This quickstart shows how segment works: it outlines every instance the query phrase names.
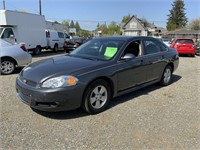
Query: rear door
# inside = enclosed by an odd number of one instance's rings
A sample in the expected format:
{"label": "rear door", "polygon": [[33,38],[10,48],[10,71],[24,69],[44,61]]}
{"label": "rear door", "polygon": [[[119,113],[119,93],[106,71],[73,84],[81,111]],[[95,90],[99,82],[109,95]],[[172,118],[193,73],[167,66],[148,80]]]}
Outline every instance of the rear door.
{"label": "rear door", "polygon": [[168,49],[167,46],[158,41],[153,39],[148,39],[148,38],[143,40],[144,45],[144,49],[145,53],[144,54],[143,65],[145,65],[147,70],[147,82],[153,81],[154,80],[158,80],[162,75],[164,69],[166,65],[165,54]]}

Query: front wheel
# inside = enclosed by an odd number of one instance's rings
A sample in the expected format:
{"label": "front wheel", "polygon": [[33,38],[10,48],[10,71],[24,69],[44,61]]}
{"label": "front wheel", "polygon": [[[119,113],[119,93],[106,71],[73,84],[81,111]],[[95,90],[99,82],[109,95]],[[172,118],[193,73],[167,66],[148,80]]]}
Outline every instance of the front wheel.
{"label": "front wheel", "polygon": [[99,79],[101,80],[97,80],[90,84],[88,88],[87,88],[83,99],[82,108],[86,111],[91,114],[96,114],[101,112],[105,110],[108,103],[111,98],[111,92],[110,87],[106,81]]}
{"label": "front wheel", "polygon": [[166,86],[170,84],[171,83],[172,75],[172,67],[168,65],[165,69],[162,76],[160,83],[162,86]]}

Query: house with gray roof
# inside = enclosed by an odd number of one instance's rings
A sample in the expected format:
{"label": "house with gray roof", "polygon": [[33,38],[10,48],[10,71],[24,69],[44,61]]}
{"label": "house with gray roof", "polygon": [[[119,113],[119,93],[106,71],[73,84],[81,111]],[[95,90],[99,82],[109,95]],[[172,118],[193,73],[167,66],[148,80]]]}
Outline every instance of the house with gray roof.
{"label": "house with gray roof", "polygon": [[122,30],[122,35],[131,36],[147,36],[148,34],[148,32],[145,26],[144,27],[144,23],[143,25],[136,16],[132,16],[128,22],[122,25],[121,32]]}
{"label": "house with gray roof", "polygon": [[142,20],[133,15],[128,21],[127,23],[121,24],[121,27],[122,35],[131,36],[162,36],[166,31],[166,29],[159,27],[157,27],[152,23],[143,22]]}

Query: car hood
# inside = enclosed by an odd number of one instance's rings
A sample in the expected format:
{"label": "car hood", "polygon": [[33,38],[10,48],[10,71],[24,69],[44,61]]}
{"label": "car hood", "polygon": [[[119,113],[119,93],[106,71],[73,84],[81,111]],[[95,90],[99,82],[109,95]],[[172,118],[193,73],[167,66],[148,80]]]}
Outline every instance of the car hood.
{"label": "car hood", "polygon": [[98,61],[82,58],[73,57],[69,56],[60,56],[58,57],[52,58],[36,62],[31,64],[23,69],[20,75],[24,78],[28,80],[33,81],[39,83],[44,81],[45,79],[62,75],[73,75],[77,72],[81,73],[90,68],[98,68],[95,66],[101,65],[106,62],[102,61]]}

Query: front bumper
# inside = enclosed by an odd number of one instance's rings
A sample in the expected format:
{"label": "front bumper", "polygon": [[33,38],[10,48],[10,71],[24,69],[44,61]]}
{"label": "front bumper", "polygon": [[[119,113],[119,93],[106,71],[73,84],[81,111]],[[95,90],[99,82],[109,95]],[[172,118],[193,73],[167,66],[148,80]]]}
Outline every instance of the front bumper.
{"label": "front bumper", "polygon": [[40,88],[33,86],[29,85],[24,82],[19,78],[17,78],[16,81],[16,91],[18,96],[21,100],[22,101],[31,107],[39,110],[46,111],[61,111],[72,110],[80,107],[81,105],[82,97],[84,90],[84,85],[78,84],[75,86],[67,87],[52,89],[48,89]]}

